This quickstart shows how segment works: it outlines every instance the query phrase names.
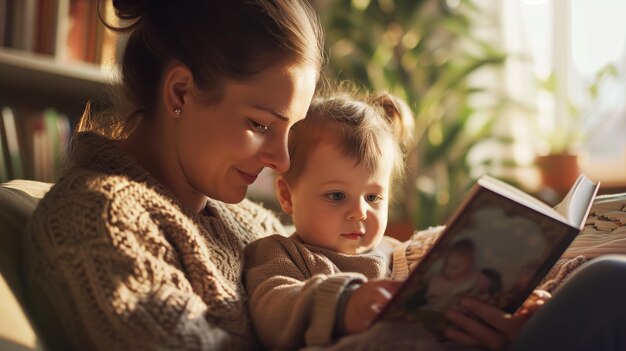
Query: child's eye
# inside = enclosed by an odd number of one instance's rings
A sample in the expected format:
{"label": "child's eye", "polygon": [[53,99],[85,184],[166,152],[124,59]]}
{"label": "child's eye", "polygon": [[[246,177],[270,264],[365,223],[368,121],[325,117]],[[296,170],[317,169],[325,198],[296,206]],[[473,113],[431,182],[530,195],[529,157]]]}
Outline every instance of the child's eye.
{"label": "child's eye", "polygon": [[345,194],[341,192],[333,192],[325,195],[329,200],[336,201],[340,201],[345,199]]}
{"label": "child's eye", "polygon": [[260,134],[267,134],[269,131],[269,126],[258,123],[253,120],[250,120],[250,121],[255,132],[259,133]]}
{"label": "child's eye", "polygon": [[378,203],[382,201],[383,200],[382,196],[381,196],[377,194],[370,194],[366,196],[366,200],[371,203]]}

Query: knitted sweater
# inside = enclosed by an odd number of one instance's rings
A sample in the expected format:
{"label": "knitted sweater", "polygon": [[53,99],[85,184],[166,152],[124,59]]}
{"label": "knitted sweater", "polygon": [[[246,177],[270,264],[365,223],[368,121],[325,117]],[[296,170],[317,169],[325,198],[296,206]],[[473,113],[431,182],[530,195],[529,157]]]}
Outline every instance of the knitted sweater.
{"label": "knitted sweater", "polygon": [[76,136],[69,170],[41,201],[28,226],[25,241],[25,256],[27,296],[41,331],[52,348],[86,350],[141,350],[164,349],[191,350],[228,349],[249,349],[256,346],[244,302],[245,296],[241,279],[244,246],[257,238],[284,230],[277,219],[268,211],[248,201],[233,205],[210,200],[205,214],[194,213],[185,207],[161,184],[131,158],[107,139],[89,132]]}
{"label": "knitted sweater", "polygon": [[391,277],[391,259],[393,255],[393,270],[401,272],[398,279],[404,279],[409,271],[405,257],[406,245],[390,237],[385,237],[375,249],[363,254],[349,255],[304,243],[295,233],[290,237],[275,235],[260,239],[245,248],[245,268],[244,280],[249,297],[249,308],[255,329],[264,346],[273,349],[290,350],[305,346],[317,346],[330,344],[332,340],[339,300],[345,288],[352,283],[363,283],[369,279]]}

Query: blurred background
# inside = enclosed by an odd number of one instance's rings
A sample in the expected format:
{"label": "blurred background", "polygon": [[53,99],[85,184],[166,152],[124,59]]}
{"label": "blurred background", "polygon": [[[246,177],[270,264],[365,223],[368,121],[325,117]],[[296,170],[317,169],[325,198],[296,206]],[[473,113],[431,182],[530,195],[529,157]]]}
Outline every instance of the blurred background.
{"label": "blurred background", "polygon": [[478,176],[487,173],[508,181],[551,204],[558,202],[581,171],[603,184],[602,192],[626,191],[626,23],[626,2],[615,0],[512,0],[500,1],[478,0],[316,0],[316,5],[326,30],[329,59],[326,75],[331,79],[356,81],[364,89],[389,91],[405,99],[411,107],[415,116],[417,143],[409,149],[407,179],[396,196],[389,231],[396,236],[404,237],[413,230],[443,223],[460,202]]}
{"label": "blurred background", "polygon": [[[626,192],[626,20],[626,1],[615,0],[310,0],[320,15],[327,34],[328,62],[325,73],[329,80],[352,80],[365,90],[387,90],[409,102],[416,122],[416,143],[408,149],[408,175],[397,194],[391,212],[389,234],[406,239],[413,230],[444,223],[480,174],[490,174],[513,184],[552,205],[559,201],[580,171],[602,184],[601,193]],[[0,0],[0,182],[19,177],[54,182],[56,161],[61,157],[69,129],[88,99],[102,95],[112,78],[125,41],[102,27],[97,20],[95,1],[89,0]],[[248,196],[277,209],[273,191],[273,175],[266,171],[251,188]],[[109,0],[105,0],[104,15],[114,24]]]}

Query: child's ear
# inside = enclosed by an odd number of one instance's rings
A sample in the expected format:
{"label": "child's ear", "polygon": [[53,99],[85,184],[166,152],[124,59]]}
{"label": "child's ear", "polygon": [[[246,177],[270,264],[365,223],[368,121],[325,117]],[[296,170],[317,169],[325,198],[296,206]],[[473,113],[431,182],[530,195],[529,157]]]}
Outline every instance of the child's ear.
{"label": "child's ear", "polygon": [[276,187],[277,197],[279,201],[281,207],[284,213],[290,215],[292,214],[292,209],[291,194],[287,183],[282,176],[278,176],[276,180]]}

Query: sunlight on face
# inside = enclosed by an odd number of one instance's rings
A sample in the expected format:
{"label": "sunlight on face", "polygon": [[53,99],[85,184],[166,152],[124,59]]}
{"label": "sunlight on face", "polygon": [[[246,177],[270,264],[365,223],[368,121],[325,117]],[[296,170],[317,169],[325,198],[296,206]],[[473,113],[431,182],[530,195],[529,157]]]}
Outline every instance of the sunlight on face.
{"label": "sunlight on face", "polygon": [[346,254],[356,254],[365,252],[378,244],[383,236],[387,222],[390,183],[392,164],[385,159],[374,172],[367,172],[361,164],[355,166],[355,161],[342,155],[338,148],[326,142],[319,146],[310,153],[305,169],[295,184],[291,186],[292,218],[298,234],[306,243],[334,250]]}
{"label": "sunlight on face", "polygon": [[290,127],[296,122],[304,118],[315,89],[317,73],[314,67],[307,65],[278,64],[264,70],[245,82],[227,82],[220,99],[216,104],[208,105],[199,94],[192,94],[185,103],[185,112],[177,132],[177,151],[179,162],[191,189],[214,199],[229,203],[237,203],[244,199],[247,188],[256,178],[263,168],[268,167],[281,171],[288,169],[287,138]]}

